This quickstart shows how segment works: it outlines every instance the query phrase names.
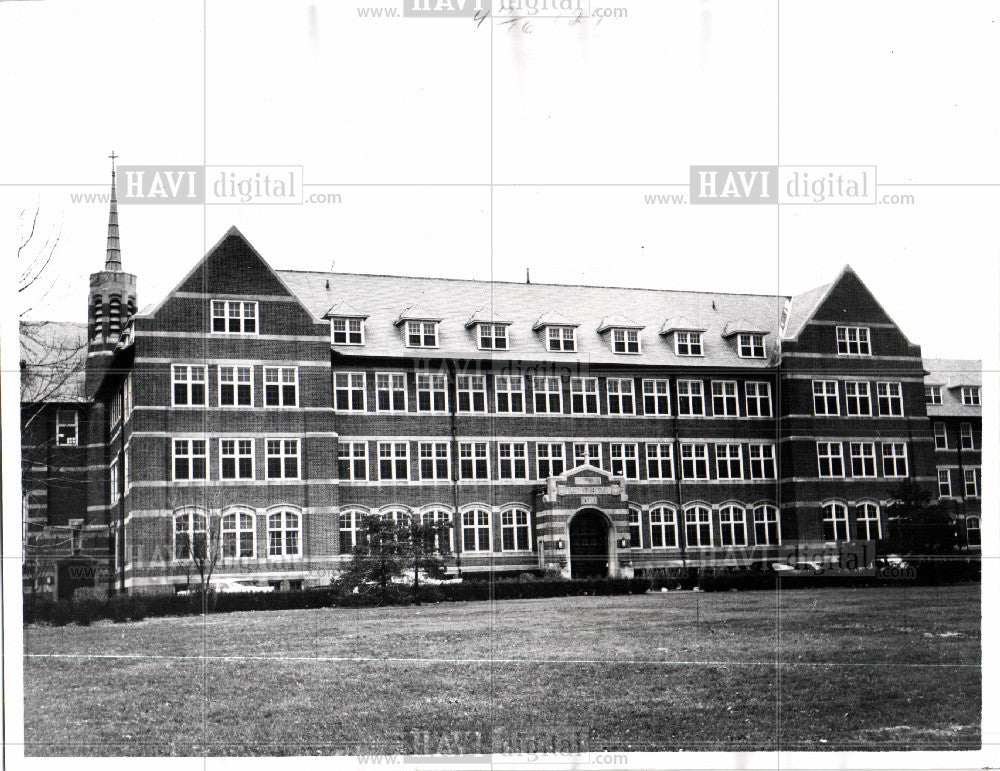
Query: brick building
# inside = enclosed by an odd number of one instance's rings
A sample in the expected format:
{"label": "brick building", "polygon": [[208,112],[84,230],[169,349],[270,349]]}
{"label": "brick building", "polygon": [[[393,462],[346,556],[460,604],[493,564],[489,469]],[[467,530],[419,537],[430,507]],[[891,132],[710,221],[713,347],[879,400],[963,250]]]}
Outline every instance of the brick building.
{"label": "brick building", "polygon": [[[847,545],[867,563],[886,536],[892,489],[908,478],[957,503],[954,516],[968,523],[969,543],[977,538],[981,423],[978,362],[927,362],[848,266],[828,285],[795,297],[470,281],[274,270],[234,227],[160,303],[136,312],[136,277],[122,272],[114,202],[105,270],[91,278],[84,381],[70,401],[46,397],[33,429],[87,473],[68,489],[54,489],[41,462],[25,483],[27,507],[36,526],[74,525],[102,535],[110,578],[118,589],[173,589],[192,580],[191,542],[217,543],[223,555],[214,575],[292,586],[328,582],[349,557],[362,514],[451,522],[449,570],[463,576],[549,570],[569,576],[639,574],[672,567],[837,559]],[[59,450],[71,410],[76,416],[77,446]],[[28,371],[37,365],[38,351],[24,351]],[[25,416],[40,401],[25,394]],[[949,438],[945,448],[937,435],[941,423]]]}

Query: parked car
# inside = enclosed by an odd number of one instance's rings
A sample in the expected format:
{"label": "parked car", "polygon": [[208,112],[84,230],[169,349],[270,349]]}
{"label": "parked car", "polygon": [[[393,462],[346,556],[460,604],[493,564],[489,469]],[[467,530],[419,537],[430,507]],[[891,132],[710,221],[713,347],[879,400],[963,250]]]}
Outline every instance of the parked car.
{"label": "parked car", "polygon": [[[220,593],[265,593],[274,591],[272,586],[261,586],[248,579],[215,579],[210,582],[210,586],[211,590]],[[183,596],[189,595],[198,587],[190,588],[178,589],[177,594]]]}

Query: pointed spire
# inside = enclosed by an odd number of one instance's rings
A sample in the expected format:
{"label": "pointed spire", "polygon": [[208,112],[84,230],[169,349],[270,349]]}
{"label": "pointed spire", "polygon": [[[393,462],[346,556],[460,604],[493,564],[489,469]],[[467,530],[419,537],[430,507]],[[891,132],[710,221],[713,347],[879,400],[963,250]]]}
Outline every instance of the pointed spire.
{"label": "pointed spire", "polygon": [[105,271],[119,272],[122,270],[116,190],[116,174],[114,161],[117,157],[113,151],[109,157],[112,161],[112,174],[110,208],[109,217]]}

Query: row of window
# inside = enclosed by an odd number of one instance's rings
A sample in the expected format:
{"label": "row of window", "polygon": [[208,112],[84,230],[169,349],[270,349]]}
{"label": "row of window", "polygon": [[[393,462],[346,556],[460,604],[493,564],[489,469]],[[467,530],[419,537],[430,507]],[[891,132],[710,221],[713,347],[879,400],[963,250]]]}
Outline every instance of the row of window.
{"label": "row of window", "polygon": [[[255,407],[253,374],[253,365],[217,365],[217,404],[221,407]],[[208,365],[172,364],[172,406],[208,406]],[[298,368],[293,366],[264,366],[263,371],[263,407],[298,407]]]}
{"label": "row of window", "polygon": [[[961,479],[963,498],[979,498],[979,482],[980,470],[975,468],[962,469]],[[937,471],[938,493],[940,498],[949,498],[956,497],[952,481],[952,469],[940,467]]]}
{"label": "row of window", "polygon": [[[256,478],[256,441],[252,439],[220,438],[219,443],[219,480],[252,480]],[[200,438],[172,439],[172,461],[173,477],[174,481],[207,480],[209,476],[208,439]],[[265,452],[264,463],[264,479],[300,479],[300,439],[264,439],[263,443]]]}
{"label": "row of window", "polygon": [[[968,406],[981,406],[981,388],[977,386],[961,386],[960,391],[961,404]],[[926,385],[925,388],[925,400],[928,405],[941,405],[943,402],[943,386]]]}
{"label": "row of window", "polygon": [[[977,450],[975,436],[972,423],[966,422],[960,423],[959,442],[960,449],[965,450]],[[949,450],[949,442],[946,424],[943,422],[934,422],[933,427],[934,441],[936,450]]]}
{"label": "row of window", "polygon": [[[249,558],[258,557],[256,515],[252,510],[239,508],[229,510],[219,521],[219,541],[209,538],[208,528],[210,519],[204,510],[189,508],[173,516],[173,551],[175,559]],[[266,514],[266,557],[285,557],[302,556],[301,516],[297,511],[283,509]]]}
{"label": "row of window", "polygon": [[841,383],[835,380],[812,380],[814,414],[818,416],[841,416],[841,385],[843,386],[844,416],[903,416],[902,384],[898,382],[876,382],[874,401],[870,383],[866,381],[845,381]]}
{"label": "row of window", "polygon": [[[892,479],[909,476],[907,444],[903,442],[831,442],[817,441],[818,472],[820,478],[846,478],[848,467],[846,460],[849,460],[850,478],[874,478],[880,476]],[[876,452],[877,447],[880,451],[881,461],[881,475]],[[850,456],[845,460],[845,445]]]}

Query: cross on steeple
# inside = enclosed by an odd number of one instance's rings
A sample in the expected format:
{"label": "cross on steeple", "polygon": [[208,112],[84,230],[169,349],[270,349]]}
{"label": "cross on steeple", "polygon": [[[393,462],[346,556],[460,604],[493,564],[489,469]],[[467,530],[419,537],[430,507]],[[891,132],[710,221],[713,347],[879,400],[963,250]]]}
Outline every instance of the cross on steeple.
{"label": "cross on steeple", "polygon": [[115,153],[113,149],[111,154],[107,157],[112,160],[112,174],[114,177],[115,171],[115,161],[118,157]]}
{"label": "cross on steeple", "polygon": [[119,233],[115,173],[115,161],[118,157],[113,150],[108,158],[112,160],[112,177],[108,232],[105,271],[122,271]]}

